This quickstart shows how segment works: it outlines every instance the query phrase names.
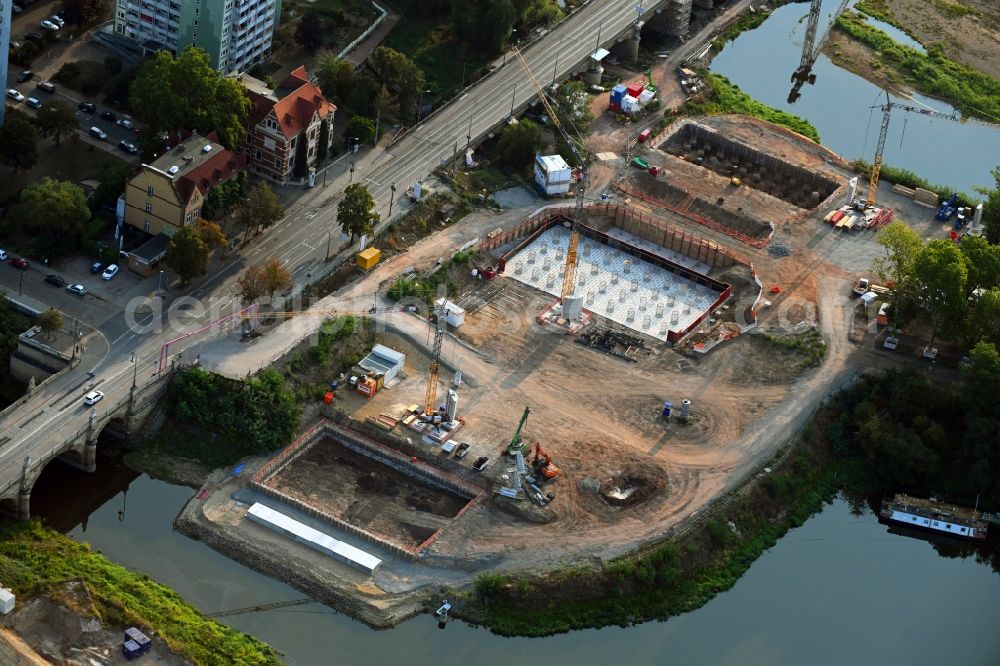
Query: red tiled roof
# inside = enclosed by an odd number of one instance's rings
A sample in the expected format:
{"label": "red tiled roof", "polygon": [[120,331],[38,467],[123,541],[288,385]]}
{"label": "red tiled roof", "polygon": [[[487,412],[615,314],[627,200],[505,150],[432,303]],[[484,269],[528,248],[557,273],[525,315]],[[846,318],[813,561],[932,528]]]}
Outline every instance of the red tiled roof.
{"label": "red tiled roof", "polygon": [[309,83],[309,77],[303,64],[290,73],[278,88],[295,89],[305,83]]}
{"label": "red tiled roof", "polygon": [[177,180],[176,185],[185,205],[189,202],[196,187],[204,197],[210,187],[219,185],[227,181],[246,167],[246,156],[223,149],[197,167],[193,169]]}
{"label": "red tiled roof", "polygon": [[324,98],[319,88],[313,84],[307,81],[274,105],[273,109],[280,128],[286,139],[290,139],[298,134],[309,125],[315,112],[321,119],[336,110],[335,106]]}

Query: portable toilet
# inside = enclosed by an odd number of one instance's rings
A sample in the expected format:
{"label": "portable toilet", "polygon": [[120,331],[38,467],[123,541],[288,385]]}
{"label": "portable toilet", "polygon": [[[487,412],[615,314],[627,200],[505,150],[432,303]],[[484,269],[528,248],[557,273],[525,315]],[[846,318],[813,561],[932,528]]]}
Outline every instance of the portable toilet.
{"label": "portable toilet", "polygon": [[370,247],[358,253],[356,260],[358,267],[366,271],[374,267],[380,260],[380,249]]}

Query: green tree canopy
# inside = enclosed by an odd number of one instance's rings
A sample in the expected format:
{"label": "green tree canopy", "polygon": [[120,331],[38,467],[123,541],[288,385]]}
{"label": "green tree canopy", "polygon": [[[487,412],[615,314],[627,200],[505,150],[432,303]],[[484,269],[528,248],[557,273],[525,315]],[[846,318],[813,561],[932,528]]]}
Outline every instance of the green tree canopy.
{"label": "green tree canopy", "polygon": [[962,240],[960,246],[962,254],[966,257],[969,272],[967,289],[969,294],[980,288],[985,290],[1000,286],[1000,245],[991,244],[986,238],[965,235]]}
{"label": "green tree canopy", "polygon": [[309,53],[313,53],[323,46],[326,31],[322,15],[314,9],[308,9],[302,15],[296,27],[296,41],[300,45]]}
{"label": "green tree canopy", "polygon": [[321,121],[317,147],[317,158],[316,162],[318,166],[325,161],[328,155],[330,138],[330,122],[325,118]]}
{"label": "green tree canopy", "polygon": [[221,142],[226,148],[235,149],[241,146],[246,134],[244,123],[250,109],[249,98],[239,82],[231,78],[225,78],[211,66],[207,53],[198,47],[186,47],[176,58],[166,51],[161,51],[144,62],[130,88],[130,103],[135,112],[146,121],[145,135],[154,135],[183,128],[205,134],[217,130]]}
{"label": "green tree canopy", "polygon": [[81,188],[72,182],[54,180],[48,177],[42,179],[25,187],[21,193],[20,202],[14,214],[24,232],[32,236],[32,249],[41,256],[61,255],[73,247],[91,216],[86,196]]}
{"label": "green tree canopy", "polygon": [[498,53],[509,39],[518,16],[517,10],[511,0],[452,0],[452,28],[454,33],[480,53],[487,54]]}
{"label": "green tree canopy", "polygon": [[289,270],[281,260],[275,257],[269,257],[264,263],[262,267],[264,279],[264,285],[269,296],[273,299],[273,294],[277,291],[282,291],[289,288],[292,284],[292,276]]}
{"label": "green tree canopy", "polygon": [[968,272],[963,255],[954,242],[943,239],[936,239],[925,244],[914,257],[913,272],[919,286],[920,299],[931,315],[934,323],[930,342],[932,346],[939,325],[942,321],[957,322],[962,318],[967,304],[966,287]]}
{"label": "green tree canopy", "polygon": [[989,339],[1000,333],[1000,287],[994,287],[980,293],[973,297],[968,313],[965,330],[966,334],[966,339],[973,343]]}
{"label": "green tree canopy", "polygon": [[185,225],[171,237],[167,247],[166,262],[170,267],[181,279],[184,285],[192,279],[206,273],[209,248],[194,225]]}
{"label": "green tree canopy", "polygon": [[96,21],[107,11],[112,4],[111,0],[63,0],[60,12],[61,17],[71,23],[79,25]]}
{"label": "green tree canopy", "polygon": [[986,199],[983,204],[983,210],[982,221],[985,231],[987,237],[990,242],[996,244],[1000,243],[1000,165],[992,169],[992,174],[995,180],[995,187],[991,190],[984,190],[982,193],[986,195]]}
{"label": "green tree canopy", "polygon": [[337,220],[343,232],[350,235],[352,244],[357,236],[370,233],[376,220],[375,203],[373,198],[368,190],[363,184],[353,183],[346,188],[343,198],[338,202],[338,209]]}
{"label": "green tree canopy", "polygon": [[503,129],[497,148],[500,161],[506,165],[515,169],[520,169],[530,163],[541,146],[541,137],[539,127],[530,120],[522,120],[518,123],[508,125]]}
{"label": "green tree canopy", "polygon": [[38,112],[36,122],[41,136],[54,138],[55,144],[58,148],[63,136],[71,134],[79,129],[79,124],[74,111],[66,103],[57,100],[50,103]]}
{"label": "green tree canopy", "polygon": [[913,267],[915,259],[923,244],[922,240],[906,223],[896,220],[877,231],[876,242],[884,247],[886,256],[875,260],[872,267],[881,282],[893,285],[898,308],[900,299],[905,297],[908,287],[912,282]]}
{"label": "green tree canopy", "polygon": [[353,115],[350,120],[345,131],[345,137],[350,138],[357,137],[361,144],[373,143],[375,139],[375,124],[371,119],[358,115]]}
{"label": "green tree canopy", "polygon": [[244,228],[244,239],[251,230],[259,231],[272,226],[284,216],[284,210],[270,186],[265,181],[258,181],[251,190],[247,199],[237,210],[236,215],[238,224]]}
{"label": "green tree canopy", "polygon": [[53,334],[62,329],[63,321],[61,312],[51,308],[40,313],[37,318],[37,322],[46,338],[52,340]]}
{"label": "green tree canopy", "polygon": [[35,128],[27,117],[22,114],[9,110],[6,115],[5,124],[0,129],[0,161],[16,173],[25,169],[31,169],[37,162],[39,156],[37,145],[39,137]]}
{"label": "green tree canopy", "polygon": [[325,51],[318,54],[314,68],[319,85],[324,94],[328,98],[335,99],[341,103],[346,103],[354,86],[355,76],[354,67],[348,62],[339,58],[331,52]]}
{"label": "green tree canopy", "polygon": [[401,120],[407,120],[415,116],[420,91],[424,89],[424,73],[405,55],[388,47],[380,46],[375,51],[372,57],[372,65],[376,73],[377,80],[388,88],[395,96]]}

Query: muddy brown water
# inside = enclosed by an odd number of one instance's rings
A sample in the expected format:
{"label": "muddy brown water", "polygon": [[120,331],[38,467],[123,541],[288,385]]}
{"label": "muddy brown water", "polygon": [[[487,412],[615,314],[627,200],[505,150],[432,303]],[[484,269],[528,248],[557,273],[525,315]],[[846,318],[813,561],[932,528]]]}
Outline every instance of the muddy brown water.
{"label": "muddy brown water", "polygon": [[[993,666],[1000,662],[1000,637],[994,625],[1000,614],[1000,577],[988,562],[1000,562],[1000,538],[981,548],[948,542],[935,544],[910,536],[892,534],[869,512],[853,516],[846,501],[837,500],[758,559],[733,588],[692,613],[661,623],[574,632],[541,639],[507,639],[453,620],[443,631],[429,616],[418,617],[392,630],[378,632],[316,604],[221,618],[224,623],[257,636],[281,651],[290,664],[478,664],[543,663],[605,666],[609,663],[714,665],[725,666],[879,664]],[[101,458],[96,474],[86,475],[59,464],[50,464],[35,487],[32,498],[34,512],[121,564],[147,574],[178,591],[190,604],[207,613],[301,598],[304,594],[241,566],[171,529],[173,518],[194,491],[135,474],[114,461]]]}

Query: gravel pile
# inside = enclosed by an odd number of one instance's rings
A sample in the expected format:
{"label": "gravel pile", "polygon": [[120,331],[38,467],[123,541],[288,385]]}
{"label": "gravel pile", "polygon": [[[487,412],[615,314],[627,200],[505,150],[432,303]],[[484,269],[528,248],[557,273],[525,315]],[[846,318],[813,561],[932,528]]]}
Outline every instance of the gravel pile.
{"label": "gravel pile", "polygon": [[780,257],[789,256],[792,252],[791,248],[786,244],[780,241],[772,241],[768,246],[768,252],[773,256]]}

